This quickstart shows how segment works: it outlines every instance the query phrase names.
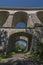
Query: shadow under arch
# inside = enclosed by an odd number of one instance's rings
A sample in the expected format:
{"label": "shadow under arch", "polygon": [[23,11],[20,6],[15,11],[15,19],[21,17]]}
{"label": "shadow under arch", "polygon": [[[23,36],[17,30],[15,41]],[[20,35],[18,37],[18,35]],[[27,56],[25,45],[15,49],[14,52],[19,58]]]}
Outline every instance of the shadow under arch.
{"label": "shadow under arch", "polygon": [[42,23],[43,23],[43,11],[40,11],[36,13],[37,16]]}
{"label": "shadow under arch", "polygon": [[17,23],[22,22],[26,23],[24,24],[27,25],[28,18],[28,14],[25,12],[19,11],[15,13],[13,17],[12,27],[16,27]]}
{"label": "shadow under arch", "polygon": [[0,27],[3,26],[3,25],[6,21],[9,15],[9,12],[7,11],[0,11]]}
{"label": "shadow under arch", "polygon": [[[15,49],[15,42],[19,40],[21,40],[20,38],[20,36],[23,36],[28,38],[28,50],[26,51],[29,51],[31,46],[32,35],[25,32],[17,32],[19,33],[15,33],[11,35],[10,34],[9,41],[8,48],[8,52],[14,51]],[[25,41],[27,40],[23,39],[22,40],[26,40]]]}

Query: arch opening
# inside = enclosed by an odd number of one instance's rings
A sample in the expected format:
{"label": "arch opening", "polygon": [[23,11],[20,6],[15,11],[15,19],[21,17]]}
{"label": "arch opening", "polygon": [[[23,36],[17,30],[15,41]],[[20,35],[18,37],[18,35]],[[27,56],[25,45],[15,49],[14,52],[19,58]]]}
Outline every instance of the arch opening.
{"label": "arch opening", "polygon": [[19,33],[15,33],[11,35],[10,34],[9,41],[8,48],[8,52],[15,51],[15,48],[16,42],[21,41],[21,40],[25,42],[26,44],[26,50],[22,51],[24,52],[25,51],[26,52],[30,50],[31,43],[32,35],[24,32],[17,32]]}
{"label": "arch opening", "polygon": [[16,40],[15,47],[15,51],[18,52],[25,52],[25,51],[27,47],[27,42],[24,40],[18,40],[17,42]]}
{"label": "arch opening", "polygon": [[37,16],[42,23],[43,23],[43,11],[39,11],[38,13],[37,11]]}
{"label": "arch opening", "polygon": [[16,27],[17,23],[21,22],[25,23],[25,24],[27,27],[28,15],[26,12],[18,11],[20,12],[16,12],[13,17],[12,27]]}
{"label": "arch opening", "polygon": [[9,15],[9,12],[5,11],[0,11],[0,27],[3,26],[3,25],[6,21]]}

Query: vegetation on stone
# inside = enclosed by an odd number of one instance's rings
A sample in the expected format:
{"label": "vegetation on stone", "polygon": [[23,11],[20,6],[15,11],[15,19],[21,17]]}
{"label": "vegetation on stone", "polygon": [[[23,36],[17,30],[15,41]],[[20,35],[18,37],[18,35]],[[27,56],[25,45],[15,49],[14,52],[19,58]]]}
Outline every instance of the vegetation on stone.
{"label": "vegetation on stone", "polygon": [[0,56],[0,60],[7,58],[9,58],[13,57],[16,53],[15,52],[12,52],[8,53],[5,57],[5,55],[1,53]]}
{"label": "vegetation on stone", "polygon": [[43,60],[43,43],[39,43],[38,45],[37,43],[37,47],[35,51],[33,49],[31,53],[33,58],[37,59],[38,60]]}

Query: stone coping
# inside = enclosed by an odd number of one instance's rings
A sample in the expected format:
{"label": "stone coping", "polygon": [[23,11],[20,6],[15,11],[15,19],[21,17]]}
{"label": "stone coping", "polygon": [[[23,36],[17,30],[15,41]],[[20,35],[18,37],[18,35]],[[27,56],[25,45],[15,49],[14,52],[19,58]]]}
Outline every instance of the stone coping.
{"label": "stone coping", "polygon": [[1,9],[4,10],[2,9],[9,10],[43,10],[43,7],[10,7],[6,6],[8,7],[0,7],[0,9]]}

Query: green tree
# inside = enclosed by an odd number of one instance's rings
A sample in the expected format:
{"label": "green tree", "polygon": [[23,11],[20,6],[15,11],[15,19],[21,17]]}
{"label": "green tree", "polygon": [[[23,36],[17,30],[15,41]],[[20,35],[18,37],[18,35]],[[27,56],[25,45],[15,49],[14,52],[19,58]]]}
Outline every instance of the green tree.
{"label": "green tree", "polygon": [[15,47],[15,48],[16,53],[19,49],[19,44],[20,43],[16,42]]}
{"label": "green tree", "polygon": [[25,49],[25,45],[21,44],[20,43],[19,47],[21,50],[22,51],[26,50]]}
{"label": "green tree", "polygon": [[26,47],[24,44],[19,44],[21,43],[16,42],[15,49],[16,52],[20,51],[24,51]]}

